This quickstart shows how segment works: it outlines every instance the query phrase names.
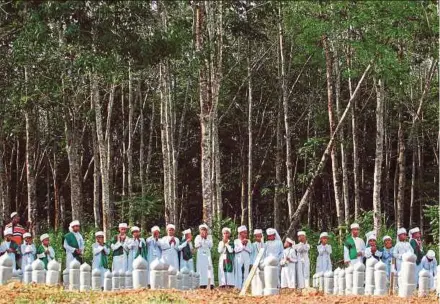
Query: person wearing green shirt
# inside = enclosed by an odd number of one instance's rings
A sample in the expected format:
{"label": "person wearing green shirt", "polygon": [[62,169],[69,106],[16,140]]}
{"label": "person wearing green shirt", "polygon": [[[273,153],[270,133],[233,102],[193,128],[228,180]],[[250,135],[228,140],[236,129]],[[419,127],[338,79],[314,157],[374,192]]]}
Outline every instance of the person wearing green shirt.
{"label": "person wearing green shirt", "polygon": [[409,231],[410,235],[410,244],[413,249],[414,253],[416,256],[416,283],[418,280],[418,275],[422,267],[421,261],[425,254],[423,248],[422,240],[421,237],[421,233],[419,227],[415,227]]}
{"label": "person wearing green shirt", "polygon": [[95,269],[99,269],[101,273],[101,287],[103,287],[104,279],[104,274],[107,269],[108,271],[108,257],[110,253],[110,249],[108,245],[104,242],[104,233],[103,231],[99,231],[95,233],[95,237],[96,241],[92,246],[93,252],[93,257],[92,268]]}
{"label": "person wearing green shirt", "polygon": [[41,244],[38,246],[37,251],[37,258],[41,260],[44,264],[46,270],[47,270],[47,266],[50,261],[54,259],[55,259],[55,253],[54,249],[50,246],[50,239],[48,234],[44,234],[40,236],[40,238]]}
{"label": "person wearing green shirt", "polygon": [[351,233],[346,239],[344,243],[344,263],[347,265],[353,265],[357,263],[362,263],[365,249],[365,244],[364,240],[359,237],[360,227],[358,223],[354,223],[350,225]]}
{"label": "person wearing green shirt", "polygon": [[84,239],[80,233],[80,224],[78,220],[75,220],[70,223],[69,228],[70,232],[64,235],[63,247],[66,251],[66,268],[69,268],[71,262],[75,259],[82,264],[83,260],[83,256],[85,245]]}

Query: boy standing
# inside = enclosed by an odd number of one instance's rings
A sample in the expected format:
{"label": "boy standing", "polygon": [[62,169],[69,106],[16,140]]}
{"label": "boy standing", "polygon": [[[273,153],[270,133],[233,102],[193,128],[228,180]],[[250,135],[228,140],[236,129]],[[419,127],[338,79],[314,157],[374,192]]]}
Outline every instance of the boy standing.
{"label": "boy standing", "polygon": [[83,257],[85,243],[82,236],[79,231],[80,229],[80,224],[78,220],[75,220],[70,223],[69,228],[70,232],[65,235],[63,245],[66,251],[66,268],[69,268],[71,262],[75,259],[82,263],[82,255]]}
{"label": "boy standing", "polygon": [[22,257],[21,262],[21,268],[24,272],[26,266],[32,264],[32,263],[35,259],[36,252],[36,248],[34,244],[33,243],[32,237],[30,233],[26,232],[23,236],[24,238],[24,242],[21,246]]}
{"label": "boy standing", "polygon": [[48,234],[44,234],[40,236],[40,239],[41,243],[37,249],[37,258],[38,258],[42,261],[44,265],[46,270],[47,270],[47,266],[48,264],[51,260],[55,259],[55,253],[54,249],[50,246],[50,241],[49,236]]}

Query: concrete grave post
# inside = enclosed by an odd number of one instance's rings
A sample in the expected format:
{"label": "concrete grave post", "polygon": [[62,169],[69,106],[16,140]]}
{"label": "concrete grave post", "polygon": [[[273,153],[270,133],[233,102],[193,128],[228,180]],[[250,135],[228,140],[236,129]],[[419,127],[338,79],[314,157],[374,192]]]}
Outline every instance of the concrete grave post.
{"label": "concrete grave post", "polygon": [[346,270],[344,269],[340,269],[338,273],[338,286],[339,290],[338,291],[338,295],[345,295],[346,288],[345,283],[346,285],[346,280],[345,276]]}
{"label": "concrete grave post", "polygon": [[80,267],[80,291],[86,291],[90,290],[91,286],[91,266],[86,263],[83,263]]}
{"label": "concrete grave post", "polygon": [[411,253],[405,253],[402,257],[402,263],[400,272],[399,277],[399,290],[398,292],[399,296],[404,298],[412,296],[416,288],[416,280],[415,276],[416,270],[416,256]]}
{"label": "concrete grave post", "polygon": [[265,258],[264,263],[264,295],[275,295],[279,294],[278,284],[279,282],[279,260],[272,256],[269,256]]}
{"label": "concrete grave post", "polygon": [[4,254],[4,255],[0,257],[0,285],[4,285],[5,284],[10,280],[12,279],[13,269],[13,260],[6,254]]}
{"label": "concrete grave post", "polygon": [[374,294],[375,284],[374,272],[374,268],[378,261],[373,257],[369,257],[366,262],[365,281],[365,295],[372,295]]}
{"label": "concrete grave post", "polygon": [[168,279],[169,279],[168,283],[168,287],[166,288],[173,289],[177,289],[177,271],[174,267],[170,266],[168,270]]}
{"label": "concrete grave post", "polygon": [[334,278],[333,282],[334,281],[333,293],[334,295],[338,295],[339,291],[339,273],[341,269],[338,266],[338,269],[337,267],[333,273]]}
{"label": "concrete grave post", "polygon": [[26,265],[24,274],[23,281],[24,284],[28,284],[32,283],[32,265]]}
{"label": "concrete grave post", "polygon": [[127,290],[133,289],[133,275],[131,271],[129,269],[125,274],[125,289],[129,289]]}
{"label": "concrete grave post", "polygon": [[350,295],[353,294],[353,273],[354,269],[352,265],[349,265],[345,270],[346,291],[345,293],[346,295]]}
{"label": "concrete grave post", "polygon": [[430,290],[430,280],[431,276],[428,270],[424,269],[422,269],[419,273],[419,285],[418,296],[421,297],[425,297],[429,294]]}
{"label": "concrete grave post", "polygon": [[78,260],[75,259],[70,263],[69,268],[69,290],[73,291],[81,289],[80,288],[80,266],[81,266]]}
{"label": "concrete grave post", "polygon": [[125,271],[121,270],[120,270],[118,275],[119,279],[119,290],[124,290],[125,288]]}
{"label": "concrete grave post", "polygon": [[377,296],[386,295],[387,293],[387,279],[386,268],[386,264],[381,261],[379,261],[375,266],[374,278],[375,286],[374,291],[374,295],[379,295]]}
{"label": "concrete grave post", "polygon": [[134,260],[133,265],[133,288],[135,289],[139,289],[146,288],[148,283],[147,275],[148,273],[148,264],[146,260],[140,256],[139,256]]}
{"label": "concrete grave post", "polygon": [[185,267],[183,268],[182,268],[180,273],[182,274],[182,290],[189,290],[190,288],[190,286],[189,269]]}
{"label": "concrete grave post", "polygon": [[103,287],[104,291],[112,291],[113,285],[112,274],[113,273],[108,270],[104,273],[104,285]]}
{"label": "concrete grave post", "polygon": [[334,276],[333,272],[329,271],[324,273],[324,293],[327,294],[333,294],[334,282]]}
{"label": "concrete grave post", "polygon": [[356,263],[353,268],[353,279],[352,294],[355,295],[363,295],[364,293],[365,273],[365,265],[362,263]]}
{"label": "concrete grave post", "polygon": [[114,291],[118,291],[120,287],[119,282],[119,271],[113,271],[112,274],[112,290]]}
{"label": "concrete grave post", "polygon": [[95,269],[92,270],[91,277],[91,289],[95,291],[100,291],[103,284],[102,283],[102,276],[101,278],[102,273],[100,269],[95,268]]}
{"label": "concrete grave post", "polygon": [[44,284],[46,283],[46,279],[45,277],[46,275],[44,267],[44,264],[39,258],[32,263],[32,282],[36,283],[37,284]]}
{"label": "concrete grave post", "polygon": [[60,271],[61,265],[56,260],[52,260],[48,263],[47,267],[46,280],[46,285],[55,285],[59,284],[60,278]]}

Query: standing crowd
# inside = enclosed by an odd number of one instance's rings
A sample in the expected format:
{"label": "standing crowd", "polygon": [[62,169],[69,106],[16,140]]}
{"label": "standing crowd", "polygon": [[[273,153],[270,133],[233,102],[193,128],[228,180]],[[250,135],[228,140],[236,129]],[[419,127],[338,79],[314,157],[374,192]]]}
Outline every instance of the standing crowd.
{"label": "standing crowd", "polygon": [[[200,274],[200,287],[214,287],[214,271],[211,253],[214,246],[207,224],[199,225],[199,233],[194,240],[191,229],[183,230],[181,239],[175,235],[175,226],[171,224],[166,225],[166,235],[160,238],[160,229],[157,225],[151,228],[151,236],[145,239],[141,237],[140,228],[136,226],[130,227],[125,223],[120,223],[118,227],[119,233],[106,243],[103,231],[95,232],[95,242],[92,246],[93,257],[92,268],[100,270],[102,274],[109,269],[109,256],[113,259],[111,271],[133,271],[133,261],[140,256],[150,264],[156,261],[164,262],[177,270],[187,269]],[[257,272],[263,270],[265,258],[271,257],[277,260],[279,265],[279,288],[309,288],[310,268],[309,252],[311,248],[307,241],[306,233],[302,231],[297,232],[297,242],[288,237],[283,243],[277,231],[272,228],[266,230],[266,241],[262,229],[254,229],[253,234],[253,243],[249,238],[246,226],[241,226],[237,228],[238,238],[231,240],[231,229],[226,227],[222,229],[222,237],[217,246],[219,255],[218,268],[218,286],[241,289],[253,265],[258,264]],[[381,260],[386,264],[388,277],[392,274],[399,274],[403,255],[408,252],[415,254],[417,269],[416,277],[421,269],[427,269],[431,276],[431,287],[433,287],[437,269],[437,263],[434,252],[430,249],[425,255],[419,227],[409,230],[410,240],[407,240],[407,232],[403,227],[397,230],[398,239],[394,247],[392,238],[388,236],[383,237],[383,248],[378,247],[376,234],[372,232],[366,233],[366,243],[359,237],[360,227],[355,223],[351,225],[351,232],[344,242],[344,262],[347,266],[365,262],[369,258]],[[0,246],[0,255],[7,254],[13,261],[13,269],[24,268],[36,259],[40,259],[46,267],[49,261],[55,259],[55,253],[50,244],[49,234],[40,235],[41,244],[36,249],[31,235],[19,223],[20,219],[15,211],[11,216],[12,222],[5,227],[4,240]],[[74,219],[69,226],[69,232],[64,236],[63,247],[66,252],[66,266],[76,259],[82,264],[85,246],[85,242],[80,232],[80,222]],[[328,243],[329,237],[328,233],[322,231],[317,249],[316,273],[332,271],[332,264],[331,260],[332,248]],[[196,264],[192,258],[196,256]]]}

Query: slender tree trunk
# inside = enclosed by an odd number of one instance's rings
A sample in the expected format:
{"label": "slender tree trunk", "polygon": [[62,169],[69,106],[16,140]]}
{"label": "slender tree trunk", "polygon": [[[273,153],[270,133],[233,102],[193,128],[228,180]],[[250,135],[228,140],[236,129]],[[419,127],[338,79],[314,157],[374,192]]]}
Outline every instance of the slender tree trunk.
{"label": "slender tree trunk", "polygon": [[147,155],[146,164],[145,181],[146,185],[149,182],[151,166],[151,162],[153,151],[153,138],[155,119],[155,105],[154,100],[152,100],[151,109],[151,116],[149,128]]}
{"label": "slender tree trunk", "polygon": [[276,143],[275,176],[275,182],[274,205],[274,226],[277,231],[280,231],[281,225],[281,211],[280,209],[282,197],[281,193],[282,191],[282,160],[283,162],[282,151],[283,147],[282,140],[283,136],[282,131],[282,113],[283,107],[282,100],[280,97],[279,102],[277,117],[276,130]]}
{"label": "slender tree trunk", "polygon": [[402,113],[399,113],[399,118],[398,141],[398,150],[399,154],[398,159],[398,183],[396,204],[397,216],[397,223],[398,227],[404,227],[404,200],[406,179],[405,150],[406,150],[404,134],[403,125],[403,117]]}
{"label": "slender tree trunk", "polygon": [[[141,84],[141,80],[139,80],[138,85],[138,92],[139,96],[138,98],[139,102],[140,116],[139,118],[140,122],[139,143],[140,141],[139,148],[139,180],[141,188],[141,194],[142,206],[144,207],[146,191],[145,176],[146,175],[145,168],[145,143],[144,139],[145,135],[144,126],[145,126],[144,115],[144,110],[145,102],[142,97]],[[146,220],[144,212],[141,212],[141,231],[146,231],[147,227],[145,222]]]}
{"label": "slender tree trunk", "polygon": [[133,204],[131,201],[133,198],[133,167],[134,169],[133,160],[133,123],[134,109],[133,86],[133,78],[132,73],[131,62],[129,62],[129,72],[128,70],[129,78],[128,98],[129,102],[128,107],[129,108],[128,113],[128,139],[127,158],[127,162],[128,168],[127,172],[128,188],[128,196],[130,200],[129,207],[129,222],[131,226],[134,224],[134,215]]}
{"label": "slender tree trunk", "polygon": [[9,216],[10,212],[10,202],[11,204],[9,189],[9,180],[7,176],[7,172],[5,163],[5,144],[3,139],[1,139],[0,144],[0,198],[1,206],[0,204],[1,212],[1,224],[3,224],[3,220]]}
{"label": "slender tree trunk", "polygon": [[416,172],[417,152],[415,143],[413,143],[412,148],[412,154],[411,175],[411,179],[410,200],[410,217],[409,226],[412,227],[416,223],[415,214],[415,194],[416,176]]}
{"label": "slender tree trunk", "polygon": [[247,71],[248,83],[248,173],[247,185],[248,213],[248,219],[249,231],[253,231],[253,205],[252,207],[253,199],[253,179],[252,175],[253,167],[252,159],[253,149],[253,139],[252,134],[253,128],[252,121],[253,117],[252,116],[253,102],[252,81],[251,58],[251,44],[249,41],[248,46]]}
{"label": "slender tree trunk", "polygon": [[422,129],[420,138],[417,139],[418,158],[417,165],[417,185],[419,200],[419,208],[420,212],[419,219],[419,226],[423,235],[423,229],[424,225],[423,220],[423,208],[424,204],[420,198],[420,193],[423,193],[424,187],[423,189],[424,177],[424,163],[423,159],[424,151],[423,147],[424,137],[423,131]]}
{"label": "slender tree trunk", "polygon": [[[100,190],[101,192],[100,183],[101,176],[100,169],[100,154],[98,141],[96,129],[96,121],[92,121],[91,124],[92,137],[93,155],[94,160],[93,183],[93,206],[94,220],[95,228],[100,228],[102,223],[101,217],[100,198]],[[93,93],[92,91],[91,100],[91,108],[94,112],[93,97]]]}
{"label": "slender tree trunk", "polygon": [[[246,225],[246,189],[245,174],[244,172],[245,170],[242,166],[241,173],[241,222],[240,220],[241,225]],[[244,158],[245,157],[242,157],[242,161]]]}

